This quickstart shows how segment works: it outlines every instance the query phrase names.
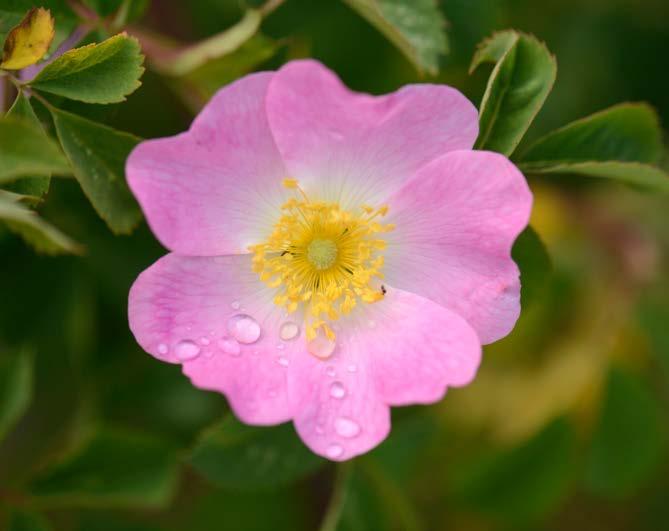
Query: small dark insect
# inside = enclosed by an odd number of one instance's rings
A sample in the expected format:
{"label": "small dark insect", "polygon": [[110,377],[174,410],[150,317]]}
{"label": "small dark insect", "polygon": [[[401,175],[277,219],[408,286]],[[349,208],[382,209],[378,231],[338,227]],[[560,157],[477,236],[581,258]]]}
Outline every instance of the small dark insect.
{"label": "small dark insect", "polygon": [[381,291],[383,294],[384,296],[387,292],[387,291],[384,285],[381,285]]}

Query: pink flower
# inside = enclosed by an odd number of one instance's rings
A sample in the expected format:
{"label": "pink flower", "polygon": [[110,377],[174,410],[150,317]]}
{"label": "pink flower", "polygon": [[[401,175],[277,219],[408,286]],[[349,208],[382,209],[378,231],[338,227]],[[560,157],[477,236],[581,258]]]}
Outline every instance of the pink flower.
{"label": "pink flower", "polygon": [[448,387],[466,386],[474,377],[480,361],[481,345],[508,335],[519,315],[519,272],[509,253],[515,238],[528,222],[532,198],[524,177],[503,155],[471,150],[478,133],[477,110],[461,93],[445,85],[409,85],[390,95],[376,97],[350,92],[333,73],[315,61],[294,61],[275,72],[251,74],[222,89],[202,111],[188,131],[177,136],[142,142],[127,159],[128,181],[158,239],[171,251],[139,276],[129,294],[129,324],[140,346],[163,362],[179,363],[195,386],[224,393],[238,418],[249,424],[270,425],[292,420],[301,438],[316,453],[334,460],[345,460],[376,447],[390,431],[390,406],[440,401]]}

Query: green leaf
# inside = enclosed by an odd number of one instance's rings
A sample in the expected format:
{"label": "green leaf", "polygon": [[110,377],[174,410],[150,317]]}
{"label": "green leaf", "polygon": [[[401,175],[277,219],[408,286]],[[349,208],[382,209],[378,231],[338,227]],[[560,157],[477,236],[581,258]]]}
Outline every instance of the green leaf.
{"label": "green leaf", "polygon": [[299,439],[291,425],[287,424],[271,428],[267,427],[258,428],[242,424],[230,416],[206,432],[195,447],[190,458],[190,462],[196,470],[212,482],[223,487],[246,489],[266,489],[289,483],[305,476],[326,462],[309,451]]}
{"label": "green leaf", "polygon": [[48,522],[40,515],[36,513],[31,513],[23,511],[16,511],[11,514],[8,531],[49,531],[52,529]]}
{"label": "green leaf", "polygon": [[0,360],[0,443],[26,411],[30,403],[33,392],[33,356],[25,351],[15,355],[4,355]]}
{"label": "green leaf", "polygon": [[528,523],[540,518],[556,508],[565,497],[573,474],[573,454],[575,439],[572,427],[563,417],[551,423],[519,447],[496,452],[487,456],[478,456],[475,461],[466,463],[454,471],[455,497],[466,506],[500,520],[515,524]]}
{"label": "green leaf", "polygon": [[0,119],[0,183],[9,181],[20,177],[50,173],[62,175],[70,174],[72,170],[55,142],[45,135],[44,131],[30,119],[16,116],[8,116]]}
{"label": "green leaf", "polygon": [[[48,192],[50,184],[50,175],[46,174],[41,176],[36,176],[24,177],[6,185],[4,189],[20,194],[40,198]],[[28,121],[41,129],[42,126],[34,111],[30,102],[23,92],[20,92],[14,102],[7,115],[22,118]]]}
{"label": "green leaf", "polygon": [[175,449],[160,439],[134,433],[120,431],[102,430],[78,453],[34,481],[29,488],[36,503],[43,507],[58,507],[73,506],[77,507],[156,508],[165,507],[174,495],[178,476],[178,457]]}
{"label": "green leaf", "polygon": [[652,108],[644,104],[621,104],[571,123],[539,139],[521,157],[519,166],[524,172],[546,174],[562,173],[604,178],[665,192],[669,191],[669,176],[658,168],[650,165],[657,162],[662,152],[661,131],[657,115]]}
{"label": "green leaf", "polygon": [[50,108],[60,142],[74,170],[74,174],[91,203],[101,217],[115,233],[130,233],[141,218],[141,212],[127,185],[125,178],[125,161],[130,152],[140,139],[130,134],[118,131],[103,125],[55,108]]}
{"label": "green leaf", "polygon": [[669,334],[667,334],[666,323],[669,323],[669,290],[654,286],[652,294],[643,296],[639,304],[638,315],[638,319],[650,342],[652,353],[657,360],[663,367],[667,377],[669,377]]}
{"label": "green leaf", "polygon": [[614,161],[640,162],[653,164],[657,162],[661,154],[662,147],[661,130],[657,114],[651,106],[642,103],[638,104],[627,103],[617,105],[573,122],[537,140],[519,159],[527,165],[549,165],[579,162]]}
{"label": "green leaf", "polygon": [[520,164],[519,167],[525,172],[539,174],[571,174],[608,179],[650,190],[654,190],[663,193],[669,193],[669,175],[657,167],[642,163],[610,161],[608,162],[581,162],[550,165],[551,166],[537,167],[533,165]]}
{"label": "green leaf", "polygon": [[439,58],[448,52],[448,44],[445,32],[445,20],[435,0],[343,0],[366,19],[382,33],[412,62],[419,72],[426,71],[434,76],[439,72]]}
{"label": "green leaf", "polygon": [[14,232],[19,235],[38,252],[49,254],[56,254],[69,253],[76,254],[81,253],[82,249],[77,243],[41,218],[33,211],[18,202],[18,197],[4,191],[0,196],[0,221],[6,225]]}
{"label": "green leaf", "polygon": [[496,151],[508,156],[515,150],[533,120],[543,105],[552,88],[556,76],[557,68],[555,60],[544,44],[532,36],[509,30],[495,34],[480,44],[473,58],[470,69],[471,73],[484,62],[496,63],[488,82],[480,107],[480,132],[475,148]]}
{"label": "green leaf", "polygon": [[529,225],[517,238],[512,249],[512,257],[520,269],[521,289],[521,306],[525,307],[539,296],[546,285],[552,269],[551,259],[544,244],[534,229]]}
{"label": "green leaf", "polygon": [[31,87],[68,98],[89,103],[114,103],[124,101],[126,96],[136,90],[141,84],[139,80],[144,70],[142,66],[143,58],[137,39],[120,33],[98,44],[92,44],[68,51],[46,66],[30,83]]}
{"label": "green leaf", "polygon": [[666,439],[663,427],[666,423],[666,418],[646,382],[618,368],[612,368],[609,375],[599,420],[593,438],[588,462],[585,471],[585,484],[591,492],[604,497],[618,498],[629,495],[636,491],[652,478],[664,456]]}

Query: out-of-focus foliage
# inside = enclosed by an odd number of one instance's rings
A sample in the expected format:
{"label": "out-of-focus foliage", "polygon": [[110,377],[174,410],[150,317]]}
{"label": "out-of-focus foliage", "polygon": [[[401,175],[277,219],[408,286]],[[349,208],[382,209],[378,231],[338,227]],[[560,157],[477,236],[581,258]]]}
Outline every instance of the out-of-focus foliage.
{"label": "out-of-focus foliage", "polygon": [[[669,6],[664,0],[447,0],[268,0],[194,0],[190,2],[134,0],[0,0],[0,46],[33,6],[50,10],[56,33],[47,53],[23,70],[0,67],[0,497],[0,528],[12,531],[206,531],[211,529],[361,531],[660,530],[669,522],[669,226],[667,222],[669,91]],[[341,466],[326,462],[307,451],[290,427],[252,428],[234,421],[222,396],[193,388],[177,367],[159,364],[142,352],[127,329],[127,291],[138,274],[164,252],[146,226],[123,178],[124,159],[138,140],[180,133],[218,88],[251,71],[277,68],[290,59],[311,56],[325,62],[353,89],[381,94],[415,82],[448,83],[463,91],[482,111],[478,147],[506,153],[524,171],[536,198],[530,227],[520,235],[512,252],[521,270],[523,314],[511,335],[487,348],[476,381],[432,406],[395,410],[391,436],[375,450]],[[84,253],[53,257],[41,254]]]}

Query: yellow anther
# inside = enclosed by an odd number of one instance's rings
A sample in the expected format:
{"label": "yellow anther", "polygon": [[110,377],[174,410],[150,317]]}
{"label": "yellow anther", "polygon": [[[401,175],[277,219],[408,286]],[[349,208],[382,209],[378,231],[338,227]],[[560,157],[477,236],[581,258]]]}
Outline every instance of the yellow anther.
{"label": "yellow anther", "polygon": [[274,302],[293,314],[301,305],[304,310],[307,340],[313,340],[320,332],[334,342],[335,334],[328,322],[337,320],[340,316],[349,314],[359,302],[372,303],[383,299],[383,293],[379,286],[382,278],[383,256],[378,253],[386,248],[386,242],[377,236],[393,229],[392,225],[379,223],[373,219],[388,213],[388,206],[378,208],[366,204],[357,211],[344,211],[338,204],[310,200],[296,179],[287,178],[282,181],[285,188],[298,190],[298,197],[291,197],[281,208],[282,213],[271,234],[265,242],[247,247],[253,253],[252,268],[268,286],[277,290]]}

